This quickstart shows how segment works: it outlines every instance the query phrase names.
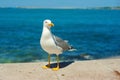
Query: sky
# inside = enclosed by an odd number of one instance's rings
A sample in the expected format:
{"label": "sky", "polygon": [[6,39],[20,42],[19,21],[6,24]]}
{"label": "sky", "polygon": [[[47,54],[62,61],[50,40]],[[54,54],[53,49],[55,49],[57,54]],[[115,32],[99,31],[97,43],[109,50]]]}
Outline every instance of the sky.
{"label": "sky", "polygon": [[83,8],[94,7],[98,7],[113,6],[120,6],[120,0],[0,0],[0,7],[32,7],[47,8]]}

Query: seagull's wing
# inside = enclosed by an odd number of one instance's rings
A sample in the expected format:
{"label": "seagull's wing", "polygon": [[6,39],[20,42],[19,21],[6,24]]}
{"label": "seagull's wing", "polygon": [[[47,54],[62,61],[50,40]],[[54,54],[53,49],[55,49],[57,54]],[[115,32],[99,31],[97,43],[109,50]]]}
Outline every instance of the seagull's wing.
{"label": "seagull's wing", "polygon": [[53,34],[53,38],[54,40],[56,45],[62,48],[63,50],[64,51],[72,49],[72,46],[69,45],[66,40],[62,40],[62,39],[54,35]]}

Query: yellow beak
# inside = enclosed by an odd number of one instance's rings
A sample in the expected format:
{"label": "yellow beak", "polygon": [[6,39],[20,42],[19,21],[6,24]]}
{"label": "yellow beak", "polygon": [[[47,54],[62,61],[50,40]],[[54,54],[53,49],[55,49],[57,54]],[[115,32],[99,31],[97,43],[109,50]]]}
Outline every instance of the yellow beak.
{"label": "yellow beak", "polygon": [[49,26],[54,26],[54,24],[52,23],[50,23]]}

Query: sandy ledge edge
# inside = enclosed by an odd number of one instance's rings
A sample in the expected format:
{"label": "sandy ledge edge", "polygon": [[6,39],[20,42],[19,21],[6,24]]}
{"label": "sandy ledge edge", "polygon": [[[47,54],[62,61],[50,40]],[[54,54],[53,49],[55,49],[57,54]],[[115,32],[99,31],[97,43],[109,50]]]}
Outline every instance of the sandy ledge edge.
{"label": "sandy ledge edge", "polygon": [[[43,69],[41,68],[42,66],[47,64],[47,62],[43,62],[27,63],[12,63],[4,64],[0,64],[0,80],[120,80],[120,58],[116,58],[114,59],[108,59],[98,60],[82,61],[78,61],[72,62],[74,61],[68,62],[62,62],[60,65],[61,67],[59,71],[52,71],[52,69]],[[51,62],[52,66],[56,66],[54,65],[56,64],[52,63]]]}

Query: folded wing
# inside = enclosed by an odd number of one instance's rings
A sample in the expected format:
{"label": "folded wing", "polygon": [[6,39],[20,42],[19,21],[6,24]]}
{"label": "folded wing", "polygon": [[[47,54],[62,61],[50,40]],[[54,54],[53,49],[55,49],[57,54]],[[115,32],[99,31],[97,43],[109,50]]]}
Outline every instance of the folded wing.
{"label": "folded wing", "polygon": [[58,46],[62,48],[63,50],[64,51],[73,49],[71,48],[73,47],[69,45],[66,40],[62,40],[62,39],[54,35],[53,34],[53,38],[55,42],[56,46]]}

